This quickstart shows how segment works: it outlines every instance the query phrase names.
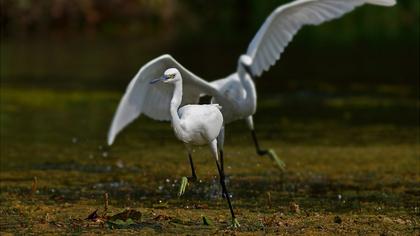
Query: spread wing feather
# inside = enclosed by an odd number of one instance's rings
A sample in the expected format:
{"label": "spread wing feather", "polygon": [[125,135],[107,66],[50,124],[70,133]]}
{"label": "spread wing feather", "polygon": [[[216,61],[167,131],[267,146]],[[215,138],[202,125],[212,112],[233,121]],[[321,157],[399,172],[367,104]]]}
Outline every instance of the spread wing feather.
{"label": "spread wing feather", "polygon": [[154,79],[158,78],[163,75],[164,71],[170,68],[176,68],[180,71],[183,81],[183,97],[181,106],[188,104],[197,104],[201,93],[217,96],[218,92],[208,83],[186,69],[173,58],[169,55],[162,55],[143,66],[134,77],[129,84],[119,104],[111,125],[108,135],[108,144],[111,145],[113,143],[116,136],[121,130],[142,114],[156,120],[165,121],[170,121],[170,103],[173,93],[173,87],[167,84],[161,83],[150,85],[149,82]]}
{"label": "spread wing feather", "polygon": [[317,25],[340,17],[357,7],[367,3],[376,5],[391,6],[395,4],[395,0],[299,0],[283,5],[279,7],[268,17],[251,42],[246,53],[252,58],[251,70],[254,76],[259,76],[266,71],[280,59],[281,55],[296,33],[305,25]]}

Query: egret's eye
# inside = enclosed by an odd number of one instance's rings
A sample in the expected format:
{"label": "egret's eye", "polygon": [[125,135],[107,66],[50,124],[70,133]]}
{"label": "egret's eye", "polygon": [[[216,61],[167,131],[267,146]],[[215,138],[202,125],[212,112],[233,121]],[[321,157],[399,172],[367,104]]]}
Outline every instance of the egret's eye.
{"label": "egret's eye", "polygon": [[171,79],[175,78],[175,74],[170,74],[168,77]]}

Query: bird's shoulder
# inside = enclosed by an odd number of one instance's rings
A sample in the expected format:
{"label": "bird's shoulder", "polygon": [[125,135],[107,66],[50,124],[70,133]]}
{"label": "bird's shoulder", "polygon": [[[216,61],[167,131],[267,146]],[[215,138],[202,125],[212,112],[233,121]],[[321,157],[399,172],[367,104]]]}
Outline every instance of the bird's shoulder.
{"label": "bird's shoulder", "polygon": [[182,107],[178,110],[178,114],[182,117],[192,116],[196,117],[201,116],[205,116],[210,115],[216,113],[220,113],[220,111],[218,107],[218,105],[212,104],[203,104],[201,105],[187,105]]}
{"label": "bird's shoulder", "polygon": [[240,80],[238,74],[236,73],[234,73],[224,78],[212,81],[211,84],[216,88],[219,90],[224,88],[228,86],[232,86],[235,85],[240,84]]}

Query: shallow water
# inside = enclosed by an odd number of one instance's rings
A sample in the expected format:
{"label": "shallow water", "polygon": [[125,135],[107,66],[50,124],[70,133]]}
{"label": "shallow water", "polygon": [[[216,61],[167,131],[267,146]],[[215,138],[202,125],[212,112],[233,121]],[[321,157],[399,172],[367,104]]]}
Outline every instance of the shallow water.
{"label": "shallow water", "polygon": [[[326,91],[319,87],[310,92],[303,91],[278,94],[260,94],[258,114],[254,117],[258,134],[264,147],[274,148],[287,167],[285,172],[280,172],[269,158],[256,156],[249,133],[243,121],[228,125],[225,145],[228,185],[231,191],[235,210],[242,225],[238,232],[280,232],[289,233],[306,232],[379,233],[418,232],[420,177],[418,170],[417,123],[416,118],[418,102],[413,96],[412,88],[400,85],[371,87],[342,91]],[[200,181],[188,186],[185,196],[177,198],[180,177],[190,174],[188,161],[183,145],[176,140],[168,123],[157,122],[142,117],[121,134],[112,148],[105,147],[105,139],[108,126],[121,93],[107,90],[63,90],[1,86],[1,195],[1,230],[5,232],[35,233],[40,232],[115,232],[109,228],[76,223],[97,208],[102,209],[104,192],[108,192],[110,200],[110,213],[116,213],[127,207],[136,209],[143,213],[142,223],[120,230],[127,233],[195,233],[199,228],[202,232],[217,233],[228,231],[229,213],[225,201],[221,196],[215,167],[207,147],[197,148],[194,157]],[[202,214],[215,222],[212,226],[202,226]],[[299,204],[299,213],[289,207],[293,203]],[[36,190],[31,190],[34,176],[37,180]],[[337,215],[344,223],[334,223]]]}

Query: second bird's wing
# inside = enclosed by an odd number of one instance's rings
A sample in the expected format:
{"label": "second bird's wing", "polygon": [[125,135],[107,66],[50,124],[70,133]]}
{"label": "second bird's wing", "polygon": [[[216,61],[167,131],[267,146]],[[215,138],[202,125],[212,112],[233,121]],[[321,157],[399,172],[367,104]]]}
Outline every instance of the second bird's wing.
{"label": "second bird's wing", "polygon": [[176,68],[180,71],[183,81],[183,92],[182,105],[198,103],[200,94],[217,95],[218,92],[210,84],[189,71],[169,55],[163,55],[149,62],[141,68],[129,84],[119,104],[111,125],[108,135],[108,144],[111,145],[119,132],[136,118],[143,114],[155,120],[170,121],[170,103],[173,93],[173,87],[167,84],[161,83],[150,85],[149,82],[154,79],[161,77],[166,69],[172,68]]}
{"label": "second bird's wing", "polygon": [[318,25],[324,22],[338,18],[351,11],[357,7],[367,3],[376,5],[391,6],[395,4],[395,0],[299,0],[283,5],[279,7],[268,17],[251,42],[249,46],[246,54],[252,58],[251,70],[254,76],[260,76],[264,70],[266,71],[279,60],[282,53],[299,29],[305,25]]}

